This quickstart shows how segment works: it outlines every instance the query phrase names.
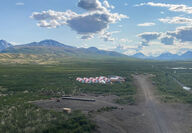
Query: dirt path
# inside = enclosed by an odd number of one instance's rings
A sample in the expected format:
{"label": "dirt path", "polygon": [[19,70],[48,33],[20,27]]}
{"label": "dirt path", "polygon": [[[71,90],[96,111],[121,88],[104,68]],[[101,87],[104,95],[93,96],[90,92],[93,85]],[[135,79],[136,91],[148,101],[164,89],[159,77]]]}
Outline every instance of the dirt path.
{"label": "dirt path", "polygon": [[141,108],[143,109],[144,113],[149,120],[153,128],[151,129],[151,133],[186,133],[190,130],[185,129],[185,125],[182,123],[181,122],[182,118],[179,122],[179,116],[177,115],[178,111],[180,115],[185,115],[185,111],[184,113],[183,109],[179,110],[175,110],[170,104],[161,104],[157,99],[154,94],[154,87],[152,84],[152,83],[149,78],[150,78],[149,75],[136,75],[138,76],[134,76],[136,84],[137,84],[139,90],[143,92],[144,96],[144,101],[140,103]]}

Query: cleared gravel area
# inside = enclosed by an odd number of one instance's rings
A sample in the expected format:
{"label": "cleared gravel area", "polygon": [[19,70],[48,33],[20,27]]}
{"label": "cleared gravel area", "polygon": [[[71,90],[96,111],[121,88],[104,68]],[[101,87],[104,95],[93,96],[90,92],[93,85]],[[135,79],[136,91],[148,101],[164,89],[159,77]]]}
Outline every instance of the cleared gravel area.
{"label": "cleared gravel area", "polygon": [[[60,103],[55,100],[34,101],[35,104],[46,109],[49,109],[58,111],[62,111],[62,108],[70,108],[73,110],[80,110],[88,116],[94,121],[95,121],[98,127],[95,133],[192,133],[192,106],[185,104],[167,104],[159,102],[155,94],[154,96],[155,87],[150,79],[150,75],[134,75],[134,81],[136,86],[138,90],[137,99],[137,105],[119,105],[113,102],[119,97],[112,95],[106,95],[98,96],[92,95],[76,96],[79,98],[86,98],[95,99],[96,101],[94,102],[67,100],[60,99]],[[103,108],[107,108],[114,107],[116,108],[106,111],[98,111]]]}

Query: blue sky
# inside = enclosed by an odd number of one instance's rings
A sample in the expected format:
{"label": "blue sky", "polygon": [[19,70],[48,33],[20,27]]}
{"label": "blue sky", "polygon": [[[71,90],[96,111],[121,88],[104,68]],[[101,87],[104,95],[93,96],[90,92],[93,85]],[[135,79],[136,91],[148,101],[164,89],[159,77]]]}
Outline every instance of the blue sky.
{"label": "blue sky", "polygon": [[14,44],[23,44],[35,41],[40,41],[46,39],[53,39],[69,45],[80,47],[89,47],[94,46],[102,49],[118,51],[129,55],[141,52],[147,55],[157,56],[162,53],[167,52],[181,54],[192,49],[192,3],[188,0],[157,0],[153,1],[149,0],[69,0],[1,0],[0,9],[0,39],[3,39]]}

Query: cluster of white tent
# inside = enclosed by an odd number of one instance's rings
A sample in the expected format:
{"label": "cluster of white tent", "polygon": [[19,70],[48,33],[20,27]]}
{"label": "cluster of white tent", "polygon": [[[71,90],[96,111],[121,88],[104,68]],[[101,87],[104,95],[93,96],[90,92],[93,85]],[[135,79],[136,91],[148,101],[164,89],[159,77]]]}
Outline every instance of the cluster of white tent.
{"label": "cluster of white tent", "polygon": [[92,77],[88,78],[86,77],[82,78],[78,77],[77,76],[76,81],[83,83],[96,83],[105,84],[113,82],[121,82],[125,80],[123,78],[119,76],[117,76],[113,77],[115,76],[108,78],[104,76],[99,76],[101,77],[94,77],[96,78]]}
{"label": "cluster of white tent", "polygon": [[76,80],[82,83],[97,83],[104,84],[112,82],[109,80],[111,79],[104,76],[99,76],[101,77],[97,77],[93,78],[94,77],[86,78],[88,77],[80,78],[81,77],[76,78]]}

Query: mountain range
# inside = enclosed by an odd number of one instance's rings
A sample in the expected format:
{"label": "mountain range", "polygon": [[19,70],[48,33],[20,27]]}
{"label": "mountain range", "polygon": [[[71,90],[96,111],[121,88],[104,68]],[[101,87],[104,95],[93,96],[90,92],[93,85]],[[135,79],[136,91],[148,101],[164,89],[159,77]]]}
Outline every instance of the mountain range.
{"label": "mountain range", "polygon": [[[66,56],[85,57],[127,57],[128,59],[128,56],[114,51],[109,51],[101,50],[95,47],[85,48],[79,48],[64,44],[61,43],[57,41],[48,39],[50,40],[45,40],[38,42],[34,42],[26,44],[17,45],[15,46],[10,43],[9,43],[4,40],[0,40],[0,53],[17,54],[28,54],[45,55],[50,54],[48,55]],[[168,53],[164,53],[157,57],[147,56],[142,53],[137,53],[134,55],[133,55],[129,57],[142,59],[161,60],[191,60],[192,58],[192,51],[189,51],[181,55],[174,54],[167,52]]]}
{"label": "mountain range", "polygon": [[[5,41],[1,41],[0,43],[0,47],[2,44],[2,49],[0,49],[0,52],[3,53],[22,54],[49,54],[70,56],[87,57],[91,57],[106,56],[119,57],[123,57],[127,56],[113,51],[110,51],[100,50],[95,47],[85,48],[80,48],[74,47],[67,45],[61,43],[54,40],[45,40],[38,42],[34,42],[26,44],[18,45],[14,46],[10,44]],[[4,44],[7,44],[7,47],[4,46]]]}
{"label": "mountain range", "polygon": [[173,54],[168,52],[164,53],[163,53],[160,55],[156,57],[148,56],[147,56],[142,53],[137,53],[131,56],[133,57],[142,59],[146,59],[159,60],[192,60],[192,51],[187,51],[187,52],[181,55]]}

